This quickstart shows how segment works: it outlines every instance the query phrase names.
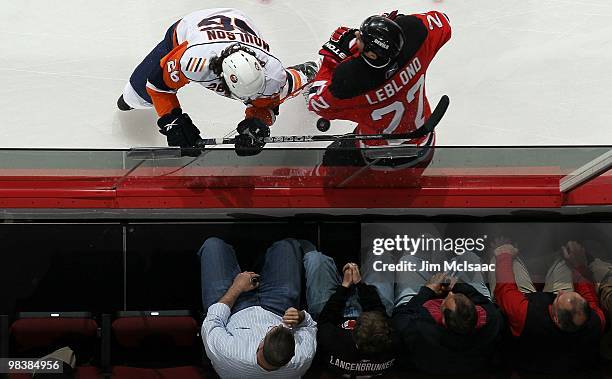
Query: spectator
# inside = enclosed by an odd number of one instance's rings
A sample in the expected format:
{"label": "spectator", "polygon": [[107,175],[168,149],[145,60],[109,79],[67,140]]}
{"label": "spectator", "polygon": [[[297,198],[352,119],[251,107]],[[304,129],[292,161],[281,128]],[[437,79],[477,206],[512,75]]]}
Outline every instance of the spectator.
{"label": "spectator", "polygon": [[393,367],[395,360],[395,352],[399,346],[398,341],[392,330],[387,312],[375,286],[368,280],[375,280],[372,270],[366,270],[363,279],[356,263],[347,263],[343,269],[343,276],[341,277],[332,258],[324,255],[312,246],[303,258],[306,271],[307,299],[310,313],[317,317],[318,325],[318,343],[319,357],[334,374],[345,377],[368,377],[382,375]]}
{"label": "spectator", "polygon": [[527,269],[517,256],[519,252],[512,244],[506,243],[500,245],[494,251],[497,265],[495,274],[496,282],[494,293],[497,302],[508,320],[513,342],[508,349],[512,364],[523,370],[532,372],[563,374],[588,371],[596,365],[598,358],[599,341],[605,326],[604,314],[599,307],[594,285],[588,268],[584,249],[577,242],[569,241],[562,249],[562,258],[557,259],[547,273],[543,292],[536,292]]}
{"label": "spectator", "polygon": [[[604,311],[608,321],[612,319],[612,270],[608,269],[609,264],[597,259],[589,265],[594,274],[596,280],[599,279],[597,276],[598,270],[593,267],[594,266],[602,268],[607,265],[605,272],[599,271],[599,273],[603,274],[597,282],[600,282],[598,294],[600,303],[603,311]],[[612,329],[609,328],[602,339],[600,352],[602,357],[603,357],[607,360],[612,360]]]}
{"label": "spectator", "polygon": [[[589,252],[585,251],[589,269],[593,274],[593,278],[598,291],[598,297],[600,305],[608,322],[612,319],[612,265],[609,263],[598,258],[594,258]],[[608,328],[602,339],[600,351],[602,357],[603,357],[607,360],[612,360],[612,329]]]}
{"label": "spectator", "polygon": [[[460,271],[453,277],[446,273],[437,273],[433,275],[427,271],[398,272],[396,278],[396,304],[393,314],[393,326],[400,334],[403,342],[407,348],[407,360],[420,370],[432,374],[463,374],[483,371],[490,367],[500,339],[503,322],[501,314],[493,303],[481,272]],[[467,252],[460,256],[454,254],[451,260],[460,260],[475,265],[481,264],[480,259],[474,252]],[[401,261],[411,262],[418,268],[422,267],[424,260],[415,255],[405,254]]]}
{"label": "spectator", "polygon": [[274,243],[266,252],[261,275],[250,272],[241,272],[233,248],[218,238],[208,238],[199,251],[202,274],[202,300],[207,314],[202,326],[202,336],[206,352],[218,374],[223,378],[257,378],[270,377],[281,378],[300,377],[307,371],[314,357],[316,346],[316,324],[308,313],[299,310],[302,276],[302,249],[299,241],[288,239]]}

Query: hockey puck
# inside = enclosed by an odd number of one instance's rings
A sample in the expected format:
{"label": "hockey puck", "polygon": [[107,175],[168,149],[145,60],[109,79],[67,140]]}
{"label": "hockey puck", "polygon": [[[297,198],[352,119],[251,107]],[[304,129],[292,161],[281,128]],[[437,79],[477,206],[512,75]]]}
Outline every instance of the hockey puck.
{"label": "hockey puck", "polygon": [[326,132],[330,129],[330,125],[331,125],[330,121],[324,118],[319,118],[316,124],[317,129],[322,132]]}

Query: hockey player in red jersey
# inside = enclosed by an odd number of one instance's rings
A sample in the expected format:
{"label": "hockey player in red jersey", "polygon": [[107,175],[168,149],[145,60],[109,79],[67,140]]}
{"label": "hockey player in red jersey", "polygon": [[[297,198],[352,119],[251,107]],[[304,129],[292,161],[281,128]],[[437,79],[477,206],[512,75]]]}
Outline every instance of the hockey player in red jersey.
{"label": "hockey player in red jersey", "polygon": [[239,10],[228,8],[216,8],[191,12],[169,28],[164,39],[156,46],[135,70],[117,103],[119,109],[123,111],[154,107],[159,116],[158,124],[160,133],[165,134],[169,146],[192,147],[200,142],[200,133],[187,114],[182,111],[177,95],[177,90],[190,83],[196,83],[215,93],[244,102],[246,106],[245,117],[238,125],[235,149],[238,155],[253,155],[261,151],[264,145],[263,138],[270,135],[269,127],[274,123],[280,103],[285,99],[294,95],[316,74],[317,67],[313,61],[285,69],[280,61],[271,53],[269,44],[265,41],[251,19]]}
{"label": "hockey player in red jersey", "polygon": [[[364,21],[359,29],[340,27],[335,31],[329,41],[325,43],[319,53],[323,56],[322,64],[310,90],[309,99],[309,109],[328,120],[339,119],[357,122],[356,134],[401,134],[411,132],[421,127],[432,113],[426,96],[425,85],[426,71],[437,52],[451,38],[451,27],[445,14],[434,10],[423,14],[403,15],[396,11],[381,16],[371,16]],[[434,146],[436,133],[432,132],[422,137],[404,142],[423,147]],[[419,158],[411,160],[413,164],[430,159],[434,149],[422,149]],[[355,158],[339,152],[338,154],[327,154],[327,158],[333,157],[336,162],[339,155],[345,155],[339,160],[349,164],[355,164]],[[378,145],[391,143],[384,140],[369,140],[360,143],[367,145]],[[331,145],[329,152],[335,147],[354,145],[351,140]]]}

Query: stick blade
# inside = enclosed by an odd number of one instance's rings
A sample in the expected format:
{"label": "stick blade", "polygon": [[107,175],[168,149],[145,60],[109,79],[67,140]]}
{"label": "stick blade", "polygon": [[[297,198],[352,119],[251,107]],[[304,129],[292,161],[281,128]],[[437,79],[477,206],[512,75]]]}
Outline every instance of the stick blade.
{"label": "stick blade", "polygon": [[428,120],[427,123],[432,125],[434,127],[439,123],[445,114],[448,108],[450,103],[450,99],[447,95],[443,95],[438,103],[435,108]]}

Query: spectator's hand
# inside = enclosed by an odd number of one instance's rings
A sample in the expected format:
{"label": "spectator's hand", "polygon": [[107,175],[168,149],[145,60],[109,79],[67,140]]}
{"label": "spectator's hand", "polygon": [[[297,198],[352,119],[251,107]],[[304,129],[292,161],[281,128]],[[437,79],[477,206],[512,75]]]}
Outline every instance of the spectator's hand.
{"label": "spectator's hand", "polygon": [[295,308],[291,307],[286,310],[284,315],[282,319],[283,323],[289,327],[295,327],[303,322],[303,321],[305,317],[305,313],[303,310],[299,311]]}
{"label": "spectator's hand", "polygon": [[568,265],[572,268],[587,266],[587,260],[586,251],[582,245],[575,241],[569,241],[566,245],[561,247],[563,257]]}
{"label": "spectator's hand", "polygon": [[353,283],[353,276],[354,272],[352,269],[352,265],[354,265],[354,263],[347,263],[343,268],[343,277],[342,286],[346,288],[349,288]]}
{"label": "spectator's hand", "polygon": [[426,284],[426,287],[430,288],[437,296],[443,295],[449,291],[453,287],[456,282],[456,278],[451,277],[448,273],[437,273],[430,278]]}
{"label": "spectator's hand", "polygon": [[496,237],[491,244],[493,250],[496,257],[502,254],[506,253],[511,254],[514,258],[514,256],[518,255],[519,251],[512,243],[510,239],[506,237]]}
{"label": "spectator's hand", "polygon": [[[259,275],[253,272],[243,272],[238,274],[235,278],[231,287],[240,293],[245,292],[251,291],[259,286]],[[258,278],[254,280],[253,278]]]}
{"label": "spectator's hand", "polygon": [[356,285],[362,280],[360,272],[359,267],[357,264],[353,264],[352,268],[351,268],[353,272],[353,278],[352,282],[355,286]]}

